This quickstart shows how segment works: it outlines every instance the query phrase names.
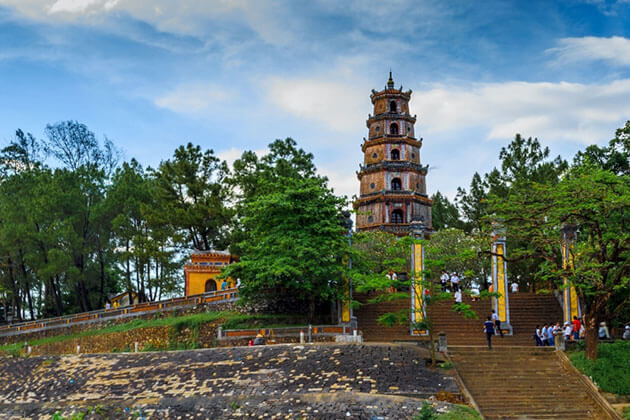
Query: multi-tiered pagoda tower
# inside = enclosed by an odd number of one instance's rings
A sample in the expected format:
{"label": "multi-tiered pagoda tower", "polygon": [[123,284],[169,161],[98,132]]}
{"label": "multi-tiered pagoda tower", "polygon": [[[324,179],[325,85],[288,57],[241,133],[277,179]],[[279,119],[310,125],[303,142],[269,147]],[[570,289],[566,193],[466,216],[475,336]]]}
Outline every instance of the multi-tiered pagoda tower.
{"label": "multi-tiered pagoda tower", "polygon": [[402,87],[395,89],[391,73],[385,89],[379,92],[372,90],[371,99],[374,109],[374,115],[369,115],[367,122],[369,137],[363,141],[364,163],[357,174],[360,181],[360,198],[353,204],[357,212],[357,230],[372,230],[379,229],[400,235],[409,235],[409,225],[412,220],[421,220],[427,228],[431,229],[431,210],[432,200],[427,196],[425,178],[429,165],[421,166],[420,151],[422,140],[415,139],[414,128],[416,117],[409,114],[409,102],[412,91],[403,92]]}

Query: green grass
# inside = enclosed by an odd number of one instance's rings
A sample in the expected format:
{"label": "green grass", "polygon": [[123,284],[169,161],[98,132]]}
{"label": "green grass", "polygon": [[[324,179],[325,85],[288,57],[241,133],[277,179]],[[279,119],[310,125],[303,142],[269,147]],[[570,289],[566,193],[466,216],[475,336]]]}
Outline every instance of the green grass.
{"label": "green grass", "polygon": [[455,408],[447,413],[441,414],[438,416],[438,420],[480,420],[481,418],[479,414],[473,409],[469,407],[460,405]]}
{"label": "green grass", "polygon": [[419,414],[412,419],[415,420],[480,420],[481,418],[479,414],[473,409],[469,407],[461,405],[455,405],[449,412],[440,414],[428,403],[424,402],[421,410]]}
{"label": "green grass", "polygon": [[248,314],[238,313],[228,318],[223,322],[222,327],[225,329],[237,329],[260,328],[277,328],[297,326],[302,326],[306,325],[306,321],[303,316],[295,315],[265,314]]}
{"label": "green grass", "polygon": [[[65,341],[80,338],[122,332],[141,328],[164,327],[169,327],[171,332],[169,348],[173,350],[195,348],[199,346],[196,340],[198,338],[199,328],[202,324],[222,320],[223,329],[268,328],[276,328],[295,325],[298,321],[303,323],[303,318],[287,315],[261,314],[247,314],[223,311],[224,312],[208,312],[179,316],[174,315],[157,317],[149,320],[137,319],[129,322],[96,329],[90,329],[71,334],[46,337],[29,341],[29,345],[35,346]],[[0,345],[0,353],[5,352],[11,355],[19,354],[24,345],[22,341],[15,343]],[[190,343],[180,343],[176,342],[177,335],[186,328],[192,329],[193,339]],[[129,349],[121,349],[117,351],[124,351]]]}
{"label": "green grass", "polygon": [[630,375],[626,374],[630,371],[630,342],[626,341],[617,341],[613,343],[600,343],[598,347],[598,359],[594,362],[585,358],[584,351],[579,351],[569,354],[569,358],[576,367],[587,376],[591,377],[594,382],[604,391],[621,395],[630,395]]}
{"label": "green grass", "polygon": [[626,420],[630,420],[630,407],[625,407],[623,413],[624,419]]}

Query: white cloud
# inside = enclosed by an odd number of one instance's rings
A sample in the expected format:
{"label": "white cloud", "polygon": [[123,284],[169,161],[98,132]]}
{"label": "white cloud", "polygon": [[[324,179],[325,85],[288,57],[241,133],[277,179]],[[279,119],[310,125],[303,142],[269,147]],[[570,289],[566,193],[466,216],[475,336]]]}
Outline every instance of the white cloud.
{"label": "white cloud", "polygon": [[579,38],[563,38],[557,41],[558,46],[545,51],[555,56],[555,63],[559,65],[565,65],[580,62],[604,61],[621,66],[630,66],[630,39],[618,36],[614,36],[609,38],[588,36]]}
{"label": "white cloud", "polygon": [[190,83],[178,86],[154,99],[154,104],[159,107],[168,109],[178,113],[190,115],[201,115],[210,110],[224,104],[232,96],[228,91],[221,87],[213,84],[205,83]]}
{"label": "white cloud", "polygon": [[72,22],[82,24],[102,24],[105,16],[124,14],[154,26],[161,31],[184,35],[198,36],[205,38],[214,32],[215,28],[211,21],[215,19],[222,19],[247,26],[265,42],[277,45],[284,45],[292,39],[289,21],[283,14],[284,9],[265,2],[242,0],[218,0],[210,2],[206,0],[188,0],[184,2],[168,0],[49,0],[0,0],[0,5],[10,6],[23,15],[35,20],[49,22]]}
{"label": "white cloud", "polygon": [[69,13],[84,13],[91,7],[95,6],[104,8],[102,10],[109,10],[119,1],[115,0],[104,1],[100,0],[57,0],[52,4],[48,10],[49,14],[66,12]]}
{"label": "white cloud", "polygon": [[332,82],[319,78],[288,79],[280,78],[271,78],[264,83],[267,99],[273,105],[291,114],[304,119],[318,122],[333,130],[343,132],[356,132],[358,123],[364,121],[369,111],[369,89],[355,84],[341,81]]}
{"label": "white cloud", "polygon": [[352,199],[352,195],[359,195],[359,182],[354,171],[358,165],[358,162],[353,162],[353,166],[349,167],[346,165],[342,165],[334,167],[329,165],[318,166],[318,172],[329,179],[329,187],[334,190],[335,195],[340,196],[345,196],[349,199]]}
{"label": "white cloud", "polygon": [[419,115],[419,123],[416,128],[417,132],[435,133],[461,130],[471,126],[486,130],[486,139],[510,139],[517,133],[541,138],[546,142],[562,140],[587,144],[604,141],[611,137],[615,127],[620,126],[630,115],[630,78],[605,84],[553,83],[537,83],[519,82],[472,84],[465,86],[439,86],[416,92],[412,97],[411,111]]}

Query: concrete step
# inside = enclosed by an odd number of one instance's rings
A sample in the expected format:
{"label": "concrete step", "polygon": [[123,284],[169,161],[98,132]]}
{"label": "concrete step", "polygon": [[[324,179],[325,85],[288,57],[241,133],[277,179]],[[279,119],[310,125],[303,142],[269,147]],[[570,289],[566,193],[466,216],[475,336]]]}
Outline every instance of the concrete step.
{"label": "concrete step", "polygon": [[458,373],[486,419],[602,419],[604,415],[596,401],[592,399],[585,386],[574,373],[565,370],[557,356],[551,348],[531,347],[503,347],[490,350],[472,346],[451,346],[448,351]]}

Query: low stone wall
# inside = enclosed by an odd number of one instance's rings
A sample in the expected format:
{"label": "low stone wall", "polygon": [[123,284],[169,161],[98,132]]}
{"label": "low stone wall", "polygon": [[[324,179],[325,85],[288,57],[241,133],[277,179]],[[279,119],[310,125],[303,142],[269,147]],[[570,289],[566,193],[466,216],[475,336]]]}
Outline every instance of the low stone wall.
{"label": "low stone wall", "polygon": [[[240,338],[225,338],[217,341],[217,347],[226,347],[243,346],[247,346],[249,342],[253,338],[249,337],[244,337]],[[291,337],[293,336],[282,336],[280,337],[276,337],[274,343],[267,343],[270,344],[300,344],[300,336]],[[311,338],[313,343],[328,343],[335,342],[335,336],[315,336]]]}

